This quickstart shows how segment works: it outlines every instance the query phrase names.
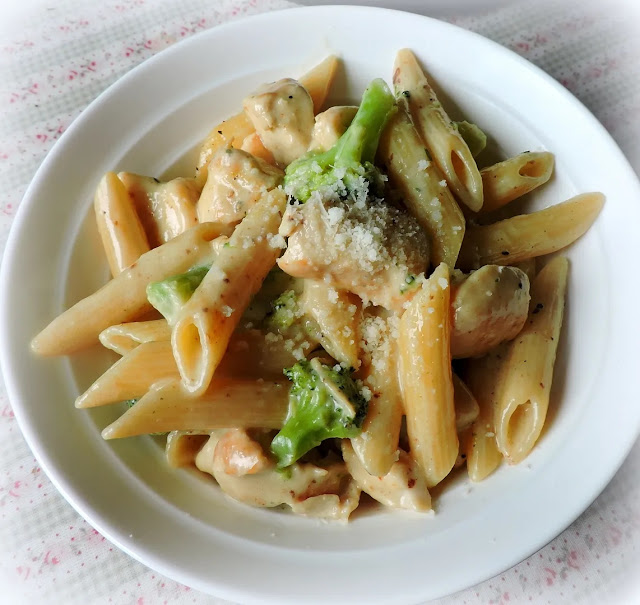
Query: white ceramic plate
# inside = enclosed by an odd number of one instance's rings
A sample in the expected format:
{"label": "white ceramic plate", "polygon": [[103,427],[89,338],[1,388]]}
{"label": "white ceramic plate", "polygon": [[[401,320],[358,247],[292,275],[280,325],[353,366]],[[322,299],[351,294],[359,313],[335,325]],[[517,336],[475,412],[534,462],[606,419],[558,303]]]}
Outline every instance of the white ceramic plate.
{"label": "white ceramic plate", "polygon": [[[32,449],[59,490],[90,523],[125,551],[156,570],[196,588],[236,601],[292,603],[329,601],[411,603],[457,591],[504,570],[541,547],[577,517],[605,486],[624,458],[638,433],[640,410],[635,401],[639,389],[636,350],[640,332],[634,305],[639,296],[634,264],[640,255],[638,239],[640,189],[633,172],[604,129],[566,90],[523,59],[493,43],[450,25],[403,13],[375,9],[319,7],[267,14],[219,27],[174,46],[129,73],[91,105],[60,140],[40,168],[22,204],[6,250],[1,285],[2,366],[15,414]],[[331,51],[343,55],[346,70],[334,92],[335,100],[357,99],[372,77],[389,77],[396,49],[413,47],[443,91],[462,113],[489,132],[502,156],[545,147],[557,155],[556,177],[533,200],[533,207],[558,202],[580,192],[601,190],[609,199],[594,228],[568,252],[572,260],[568,308],[554,384],[550,422],[533,454],[520,467],[503,467],[483,483],[471,486],[464,478],[452,483],[436,498],[437,514],[434,518],[391,513],[360,515],[345,527],[236,504],[189,473],[167,470],[158,446],[148,437],[105,443],[99,431],[120,413],[118,409],[74,410],[73,401],[107,363],[96,351],[66,359],[36,359],[27,351],[30,338],[67,305],[88,294],[106,279],[106,269],[91,217],[92,192],[104,171],[121,169],[157,175],[186,160],[213,124],[236,111],[244,95],[265,80],[300,74]]]}
{"label": "white ceramic plate", "polygon": [[309,6],[320,5],[359,5],[372,7],[391,8],[429,16],[439,16],[466,15],[491,11],[522,0],[294,0],[300,4]]}

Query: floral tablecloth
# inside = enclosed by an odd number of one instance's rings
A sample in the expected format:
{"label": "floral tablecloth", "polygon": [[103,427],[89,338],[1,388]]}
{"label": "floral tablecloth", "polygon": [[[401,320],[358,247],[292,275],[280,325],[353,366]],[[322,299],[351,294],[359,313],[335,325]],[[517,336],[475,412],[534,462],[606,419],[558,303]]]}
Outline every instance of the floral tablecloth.
{"label": "floral tablecloth", "polygon": [[[283,0],[100,0],[6,0],[0,7],[0,243],[3,247],[23,193],[42,160],[71,122],[97,95],[135,65],[184,38],[221,23],[255,13],[296,6]],[[0,389],[0,603],[129,604],[217,604],[223,602],[165,578],[121,552],[85,522],[56,491],[26,446],[4,391]],[[636,170],[640,171],[640,56],[637,31],[640,25],[633,2],[520,1],[468,16],[455,15],[455,0],[449,0],[450,21],[498,41],[540,66],[582,100],[610,131]],[[539,552],[499,576],[453,596],[437,601],[442,604],[571,603],[640,603],[640,484],[640,446],[638,442],[610,485],[574,524]],[[438,1],[425,0],[425,14]]]}

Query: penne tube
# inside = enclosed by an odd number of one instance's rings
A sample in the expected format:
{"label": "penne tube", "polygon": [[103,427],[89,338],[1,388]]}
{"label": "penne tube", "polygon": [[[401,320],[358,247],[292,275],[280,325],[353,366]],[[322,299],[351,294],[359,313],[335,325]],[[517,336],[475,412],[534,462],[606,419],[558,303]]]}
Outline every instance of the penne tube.
{"label": "penne tube", "polygon": [[496,445],[494,418],[494,411],[501,381],[501,372],[509,346],[503,343],[481,358],[472,359],[467,362],[464,376],[466,384],[478,403],[478,417],[461,437],[462,451],[466,459],[468,473],[471,481],[478,482],[489,476],[500,464],[503,458]]}
{"label": "penne tube", "polygon": [[397,319],[394,315],[386,319],[382,317],[368,316],[363,321],[361,327],[361,338],[364,370],[362,376],[364,384],[371,392],[367,412],[360,435],[351,439],[354,452],[367,472],[375,476],[382,476],[387,474],[396,460],[402,419],[404,413],[397,371]]}
{"label": "penne tube", "polygon": [[[77,398],[75,407],[84,408],[100,406],[138,398],[145,394],[153,384],[164,378],[180,379],[180,377],[171,346],[169,333],[164,341],[151,341],[139,345],[126,354],[99,378],[93,384],[87,391]],[[295,364],[297,359],[284,339],[271,341],[259,330],[248,330],[234,333],[230,341],[224,356],[216,371],[216,377],[249,377],[257,379],[270,377],[277,378],[282,376],[283,370]]]}
{"label": "penne tube", "polygon": [[165,341],[169,341],[171,336],[171,331],[169,325],[165,319],[124,323],[108,327],[99,334],[99,340],[103,346],[114,351],[120,355],[124,355],[143,343]]}
{"label": "penne tube", "polygon": [[473,394],[467,385],[453,372],[452,377],[454,392],[454,403],[456,419],[456,429],[459,434],[471,426],[477,418],[479,414],[479,406]]}
{"label": "penne tube", "polygon": [[211,262],[214,254],[211,242],[220,235],[226,226],[213,223],[203,223],[168,242],[142,255],[139,260],[114,278],[96,292],[83,299],[57,317],[32,340],[31,348],[34,353],[47,356],[71,354],[97,343],[100,332],[111,326],[136,319],[152,309],[146,297],[146,287],[148,283],[161,280],[175,274],[182,273],[195,265]]}
{"label": "penne tube", "polygon": [[314,113],[317,114],[322,110],[338,71],[340,64],[340,59],[335,55],[330,55],[304,75],[299,78],[299,82],[308,92],[313,102],[314,109]]}
{"label": "penne tube", "polygon": [[321,280],[309,280],[304,281],[304,291],[300,299],[300,305],[303,312],[317,324],[317,328],[312,331],[327,353],[339,362],[356,369],[360,366],[359,353],[359,311],[362,303],[358,297],[344,290],[337,290]]}
{"label": "penne tube", "polygon": [[103,245],[111,272],[114,277],[135,262],[141,255],[150,250],[150,246],[142,225],[134,207],[133,201],[125,188],[115,173],[109,172],[104,175],[97,188],[94,199],[94,207],[98,229]]}
{"label": "penne tube", "polygon": [[197,224],[196,205],[202,189],[193,178],[176,178],[167,182],[161,182],[154,178],[127,172],[120,172],[117,177],[124,185],[133,203],[151,247],[155,247],[167,242]]}
{"label": "penne tube", "polygon": [[430,238],[432,262],[435,266],[442,262],[454,268],[465,233],[465,219],[456,201],[437,167],[429,160],[423,144],[410,119],[405,111],[400,110],[391,117],[381,136],[378,152],[379,161],[385,166],[389,177],[402,196],[404,204]]}
{"label": "penne tube", "polygon": [[[205,183],[208,175],[208,165],[215,152],[221,148],[232,147],[240,149],[247,138],[255,133],[253,125],[243,110],[237,114],[215,126],[202,144],[196,168],[196,180],[202,187]],[[331,86],[335,78],[341,60],[334,55],[330,55],[298,80],[305,87],[313,102],[314,113],[318,113],[324,104]]]}
{"label": "penne tube", "polygon": [[209,439],[209,434],[193,434],[189,432],[181,431],[171,431],[167,436],[165,449],[165,453],[168,465],[172,468],[179,468],[189,466],[195,467],[195,459],[198,453]]}
{"label": "penne tube", "polygon": [[431,499],[422,471],[417,463],[404,450],[398,450],[393,463],[388,472],[381,476],[375,475],[368,472],[355,452],[349,440],[342,439],[342,454],[348,470],[360,489],[385,506],[419,512],[426,512],[432,510]]}
{"label": "penne tube", "polygon": [[275,335],[266,335],[261,330],[251,329],[234,332],[221,362],[216,371],[216,375],[234,376],[269,377],[281,377],[284,369],[293,366],[298,360],[294,352],[301,345],[298,341],[290,340],[286,338],[279,338]]}
{"label": "penne tube", "polygon": [[172,333],[172,343],[173,351],[183,383],[188,391],[196,395],[204,392],[224,354],[232,334],[251,299],[256,293],[281,252],[278,231],[287,201],[286,195],[282,190],[276,189],[263,195],[235,230],[228,242],[219,251],[214,264],[190,299],[179,312]]}
{"label": "penne tube", "polygon": [[121,438],[145,434],[167,432],[175,430],[205,432],[223,428],[251,428],[256,427],[276,429],[281,427],[287,414],[289,385],[285,380],[277,382],[254,380],[227,379],[215,379],[207,391],[200,397],[195,398],[182,387],[180,381],[170,380],[157,383],[136,403],[114,422],[102,431],[103,439]]}
{"label": "penne tube", "polygon": [[400,365],[399,375],[406,416],[408,434],[412,456],[423,468],[428,488],[438,484],[452,469],[457,457],[459,447],[456,424],[450,353],[449,268],[441,263],[424,284],[400,319],[399,339],[398,344]]}
{"label": "penne tube", "polygon": [[463,269],[474,269],[487,264],[512,265],[527,259],[555,252],[571,244],[586,232],[596,219],[604,204],[605,198],[602,193],[586,193],[574,197],[567,201],[530,214],[516,216],[489,225],[472,227],[468,229],[460,252],[459,267]]}
{"label": "penne tube", "polygon": [[153,384],[161,380],[170,378],[179,381],[179,375],[175,361],[172,354],[171,343],[168,341],[148,342],[140,345],[122,357],[91,385],[91,387],[76,399],[75,406],[79,408],[88,408],[140,398],[146,393]]}
{"label": "penne tube", "polygon": [[439,169],[444,173],[447,183],[458,199],[475,212],[483,207],[483,183],[473,155],[457,127],[444,110],[414,54],[409,49],[402,49],[397,54],[394,66],[393,81],[396,95],[407,108],[417,129]]}
{"label": "penne tube", "polygon": [[528,193],[547,182],[553,173],[554,163],[554,155],[548,152],[526,152],[513,157],[483,169],[481,173],[484,193],[484,203],[481,209],[482,212],[491,212]]}
{"label": "penne tube", "polygon": [[527,276],[530,284],[535,277],[536,273],[536,267],[537,265],[535,256],[533,257],[513,264],[513,266],[519,269],[524,272]]}
{"label": "penne tube", "polygon": [[563,317],[568,270],[568,259],[558,256],[548,263],[540,272],[532,284],[532,298],[529,317],[525,326],[509,349],[495,411],[496,440],[498,448],[510,464],[517,464],[529,454],[541,433],[547,413],[554,366]]}
{"label": "penne tube", "polygon": [[212,129],[202,145],[196,167],[196,182],[203,187],[207,180],[208,174],[208,165],[214,154],[217,150],[231,147],[240,149],[246,138],[255,132],[254,127],[244,111],[240,112],[218,124]]}

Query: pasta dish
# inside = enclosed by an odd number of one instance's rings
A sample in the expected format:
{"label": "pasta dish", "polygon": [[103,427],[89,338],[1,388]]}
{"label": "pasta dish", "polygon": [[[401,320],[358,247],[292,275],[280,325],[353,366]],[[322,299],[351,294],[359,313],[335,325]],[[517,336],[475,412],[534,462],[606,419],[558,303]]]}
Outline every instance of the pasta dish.
{"label": "pasta dish", "polygon": [[473,122],[451,120],[414,53],[405,48],[396,55],[391,88],[381,79],[372,80],[357,106],[324,107],[341,62],[332,55],[297,80],[287,78],[263,85],[244,99],[241,111],[215,126],[202,145],[194,174],[167,181],[127,172],[105,174],[97,186],[94,201],[96,221],[112,277],[101,289],[67,309],[32,340],[31,349],[40,356],[72,355],[100,343],[121,357],[75,401],[79,409],[119,403],[124,413],[101,432],[106,440],[150,434],[164,435],[167,463],[174,468],[193,467],[213,477],[225,494],[248,505],[270,507],[285,505],[298,514],[345,521],[358,506],[363,492],[386,507],[431,512],[431,489],[463,466],[472,482],[484,480],[504,462],[517,465],[533,450],[545,423],[566,296],[569,262],[555,253],[585,234],[605,204],[602,193],[586,193],[530,214],[514,214],[509,203],[545,184],[553,176],[554,156],[548,151],[529,151],[483,167],[487,135]]}

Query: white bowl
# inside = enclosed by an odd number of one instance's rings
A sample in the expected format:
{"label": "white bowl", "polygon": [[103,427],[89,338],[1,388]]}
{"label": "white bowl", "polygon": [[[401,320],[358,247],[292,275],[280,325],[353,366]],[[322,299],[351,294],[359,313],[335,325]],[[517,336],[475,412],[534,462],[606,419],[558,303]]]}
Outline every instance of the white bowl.
{"label": "white bowl", "polygon": [[[569,525],[603,489],[623,460],[639,431],[637,343],[640,339],[634,262],[640,255],[638,229],[640,188],[632,170],[603,127],[564,88],[526,61],[490,41],[447,24],[413,15],[379,9],[318,7],[266,14],[218,27],[180,43],[136,68],[98,98],[62,137],[36,174],[17,215],[2,267],[0,313],[2,366],[12,404],[28,443],[57,488],[90,523],[126,552],[158,571],[198,589],[237,601],[290,603],[329,601],[407,603],[437,597],[472,585],[511,566],[542,546]],[[346,70],[333,92],[335,100],[357,99],[371,78],[390,77],[395,51],[403,46],[414,49],[444,93],[464,115],[487,130],[503,157],[528,149],[549,149],[557,155],[556,176],[533,200],[533,207],[556,203],[580,192],[602,190],[609,199],[595,226],[568,253],[572,261],[567,313],[556,371],[549,424],[531,457],[518,467],[504,467],[482,483],[471,486],[464,478],[451,483],[438,496],[436,517],[388,513],[359,515],[347,526],[319,522],[271,510],[254,509],[235,503],[188,472],[167,469],[160,448],[148,437],[104,443],[99,431],[119,414],[119,409],[74,410],[73,401],[107,363],[104,353],[91,352],[68,359],[37,359],[27,350],[30,339],[59,312],[106,281],[107,273],[92,218],[91,198],[100,176],[108,170],[126,170],[157,175],[193,159],[193,151],[214,123],[237,111],[243,96],[265,80],[300,74],[331,51],[343,56]]]}

